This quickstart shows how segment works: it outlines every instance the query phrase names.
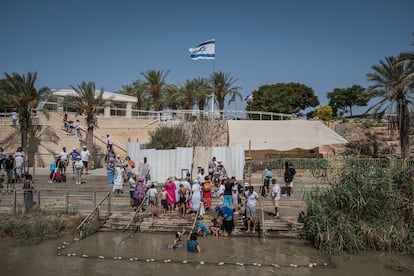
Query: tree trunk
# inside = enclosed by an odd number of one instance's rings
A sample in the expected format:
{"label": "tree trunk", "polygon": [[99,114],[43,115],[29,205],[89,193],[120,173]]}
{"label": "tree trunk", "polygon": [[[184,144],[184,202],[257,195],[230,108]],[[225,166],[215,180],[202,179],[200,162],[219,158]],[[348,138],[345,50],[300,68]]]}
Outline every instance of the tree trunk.
{"label": "tree trunk", "polygon": [[90,151],[92,150],[94,145],[93,144],[93,140],[94,136],[93,138],[94,128],[92,127],[88,127],[87,131],[86,142],[87,147]]}
{"label": "tree trunk", "polygon": [[410,121],[407,104],[406,102],[400,104],[400,116],[399,121],[400,119],[400,140],[401,154],[401,158],[404,159],[408,158],[410,153],[409,138],[409,125]]}

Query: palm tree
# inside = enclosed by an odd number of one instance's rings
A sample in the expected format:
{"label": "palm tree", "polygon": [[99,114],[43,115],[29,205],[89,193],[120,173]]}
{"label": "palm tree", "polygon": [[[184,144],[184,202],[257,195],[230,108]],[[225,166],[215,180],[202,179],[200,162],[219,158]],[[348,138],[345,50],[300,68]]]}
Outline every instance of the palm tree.
{"label": "palm tree", "polygon": [[180,105],[179,98],[179,90],[177,86],[172,84],[170,85],[166,85],[166,87],[164,89],[162,100],[162,105],[167,107],[172,110],[176,110],[178,109]]}
{"label": "palm tree", "polygon": [[137,98],[136,109],[141,110],[146,110],[150,108],[150,105],[149,96],[145,88],[145,84],[142,80],[137,80],[131,85],[124,85],[122,86],[122,90],[118,91],[121,94],[126,95],[133,96]]}
{"label": "palm tree", "polygon": [[195,78],[187,81],[183,85],[180,90],[180,96],[179,98],[182,103],[184,109],[193,109],[194,105],[197,103],[199,110],[204,110],[205,104],[206,104],[206,100],[211,90],[208,85],[208,83],[205,79],[201,78]]}
{"label": "palm tree", "polygon": [[145,79],[145,90],[151,95],[153,103],[154,111],[158,111],[162,110],[162,94],[165,92],[166,84],[165,80],[169,73],[169,71],[164,72],[163,70],[159,71],[160,70],[150,70],[146,72],[141,72],[141,74]]}
{"label": "palm tree", "polygon": [[20,75],[16,73],[9,74],[5,73],[6,77],[2,87],[5,99],[9,101],[10,105],[16,108],[18,112],[21,135],[21,147],[25,150],[28,144],[27,139],[29,131],[32,127],[32,112],[37,106],[40,101],[47,99],[51,91],[49,88],[45,87],[38,89],[35,88],[35,84],[37,77],[37,73],[28,72],[26,75]]}
{"label": "palm tree", "polygon": [[209,81],[211,85],[218,102],[220,110],[224,110],[224,105],[226,96],[228,95],[233,98],[233,96],[242,99],[242,98],[241,94],[237,91],[241,88],[239,87],[233,86],[234,84],[238,79],[233,79],[235,78],[231,77],[229,73],[225,73],[220,71],[221,72],[213,72],[210,76],[210,77]]}
{"label": "palm tree", "polygon": [[413,103],[411,95],[414,92],[409,87],[411,76],[413,72],[413,63],[408,62],[404,62],[399,58],[392,57],[385,57],[385,61],[380,61],[380,65],[375,65],[371,68],[375,71],[366,75],[368,81],[374,82],[374,84],[368,88],[367,94],[368,99],[379,98],[379,102],[375,104],[366,111],[368,112],[373,110],[375,114],[379,114],[381,116],[385,113],[390,113],[396,111],[399,132],[400,136],[401,158],[404,159],[409,157],[410,148],[409,147],[409,132],[410,120],[409,113],[412,108]]}
{"label": "palm tree", "polygon": [[199,110],[204,110],[208,99],[208,97],[211,93],[212,89],[209,87],[208,80],[204,78],[197,78],[195,80],[197,84],[197,89],[194,98],[198,106]]}
{"label": "palm tree", "polygon": [[76,87],[72,86],[71,87],[77,94],[74,98],[75,105],[77,112],[77,114],[86,116],[85,121],[86,119],[87,129],[86,144],[89,149],[93,149],[93,131],[98,125],[97,115],[99,114],[99,107],[103,105],[104,102],[102,96],[104,92],[102,88],[100,91],[96,91],[94,82],[83,82]]}

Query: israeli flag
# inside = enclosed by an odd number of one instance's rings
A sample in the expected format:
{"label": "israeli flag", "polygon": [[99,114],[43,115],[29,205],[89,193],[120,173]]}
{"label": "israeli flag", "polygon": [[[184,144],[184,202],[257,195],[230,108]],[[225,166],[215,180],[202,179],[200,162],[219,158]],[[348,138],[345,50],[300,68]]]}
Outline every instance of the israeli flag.
{"label": "israeli flag", "polygon": [[215,39],[211,39],[195,46],[195,47],[189,49],[191,56],[192,60],[205,59],[215,59]]}

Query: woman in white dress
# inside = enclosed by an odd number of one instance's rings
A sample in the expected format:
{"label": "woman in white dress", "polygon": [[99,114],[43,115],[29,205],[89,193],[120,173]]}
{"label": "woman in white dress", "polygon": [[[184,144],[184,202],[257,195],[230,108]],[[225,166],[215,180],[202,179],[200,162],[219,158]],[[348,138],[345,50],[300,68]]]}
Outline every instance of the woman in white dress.
{"label": "woman in white dress", "polygon": [[193,185],[192,186],[192,211],[193,211],[197,212],[199,208],[201,201],[201,186],[200,186],[198,181],[196,180],[195,180]]}
{"label": "woman in white dress", "polygon": [[118,193],[116,194],[123,193],[123,189],[124,179],[123,175],[124,173],[124,169],[122,168],[122,164],[118,164],[115,170],[115,175],[114,179],[113,192]]}

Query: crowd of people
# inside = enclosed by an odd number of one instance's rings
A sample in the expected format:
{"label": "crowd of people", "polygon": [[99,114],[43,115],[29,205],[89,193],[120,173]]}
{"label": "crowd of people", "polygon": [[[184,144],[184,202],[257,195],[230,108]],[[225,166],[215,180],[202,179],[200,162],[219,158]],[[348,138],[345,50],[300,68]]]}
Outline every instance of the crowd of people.
{"label": "crowd of people", "polygon": [[23,198],[23,209],[27,211],[27,210],[31,210],[34,204],[33,197],[33,191],[35,188],[34,182],[32,176],[28,173],[24,173],[24,162],[25,154],[22,147],[18,147],[14,154],[8,154],[6,150],[2,147],[0,147],[0,170],[1,174],[0,181],[0,189],[6,188],[8,192],[15,189],[17,184],[22,184],[21,188],[24,189]]}
{"label": "crowd of people", "polygon": [[0,170],[1,174],[0,181],[0,188],[3,188],[5,184],[7,189],[15,189],[15,183],[22,183],[23,174],[24,158],[25,156],[22,147],[18,147],[14,154],[8,154],[6,150],[2,147],[0,147]]}

